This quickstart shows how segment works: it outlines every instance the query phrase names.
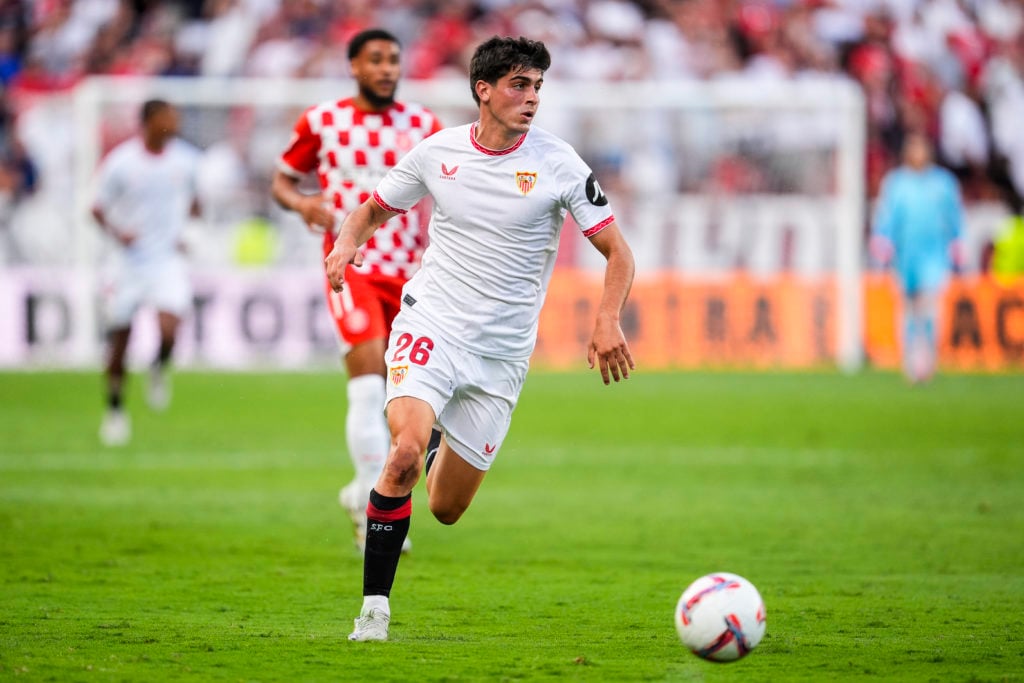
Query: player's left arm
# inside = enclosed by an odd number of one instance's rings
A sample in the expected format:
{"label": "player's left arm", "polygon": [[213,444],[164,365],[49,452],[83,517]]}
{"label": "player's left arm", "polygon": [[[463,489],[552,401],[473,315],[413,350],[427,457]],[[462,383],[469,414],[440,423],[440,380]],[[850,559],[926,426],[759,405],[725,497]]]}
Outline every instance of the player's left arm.
{"label": "player's left arm", "polygon": [[949,225],[948,244],[948,255],[953,266],[957,271],[963,267],[965,258],[963,243],[964,221],[964,214],[963,205],[959,182],[953,174],[949,173],[947,177],[947,208]]}
{"label": "player's left arm", "polygon": [[198,163],[192,168],[190,189],[191,197],[191,201],[189,207],[189,217],[196,219],[202,218],[203,210],[203,205],[200,197],[199,188]]}
{"label": "player's left arm", "polygon": [[[203,216],[203,206],[200,198],[199,185],[199,175],[202,152],[197,148],[191,148],[191,153],[188,164],[188,190],[190,197],[188,209],[188,218],[197,220],[201,220]],[[177,251],[187,255],[192,251],[194,242],[191,227],[186,227],[185,231],[180,235],[176,247]]]}
{"label": "player's left arm", "polygon": [[627,341],[621,327],[621,313],[628,297],[635,271],[634,257],[616,222],[613,221],[588,239],[607,260],[602,295],[598,310],[592,337],[588,347],[588,363],[590,368],[598,365],[604,385],[608,385],[613,378],[617,383],[621,379],[628,379],[630,372],[635,366]]}

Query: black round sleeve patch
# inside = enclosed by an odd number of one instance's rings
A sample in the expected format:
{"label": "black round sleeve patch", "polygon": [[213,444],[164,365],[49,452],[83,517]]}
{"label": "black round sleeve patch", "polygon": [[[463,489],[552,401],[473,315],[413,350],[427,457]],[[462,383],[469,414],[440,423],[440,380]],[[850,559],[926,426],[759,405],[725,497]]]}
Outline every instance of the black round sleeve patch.
{"label": "black round sleeve patch", "polygon": [[603,192],[593,173],[591,173],[587,179],[586,183],[585,192],[590,203],[596,206],[604,206],[608,204],[607,196]]}

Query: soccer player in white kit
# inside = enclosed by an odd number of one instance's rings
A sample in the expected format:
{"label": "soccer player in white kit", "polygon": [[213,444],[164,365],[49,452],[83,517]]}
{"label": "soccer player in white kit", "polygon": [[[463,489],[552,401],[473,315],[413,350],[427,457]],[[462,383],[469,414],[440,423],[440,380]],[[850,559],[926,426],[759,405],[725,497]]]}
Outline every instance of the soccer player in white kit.
{"label": "soccer player in white kit", "polygon": [[536,340],[539,315],[554,264],[561,229],[567,210],[607,262],[603,292],[587,354],[590,367],[599,366],[604,383],[627,378],[634,364],[619,321],[632,281],[635,262],[595,176],[570,145],[542,129],[531,128],[550,55],[542,42],[496,36],[477,47],[470,64],[470,82],[480,117],[475,123],[441,131],[418,145],[383,178],[371,198],[348,216],[326,261],[328,278],[336,292],[345,288],[345,267],[362,259],[358,249],[384,220],[404,212],[429,193],[434,200],[428,245],[420,269],[403,289],[402,307],[394,322],[385,357],[388,366],[387,417],[392,442],[385,467],[370,495],[363,586],[364,603],[349,640],[387,640],[390,620],[389,598],[411,514],[411,492],[424,466],[422,454],[435,423],[445,434],[435,456],[426,460],[429,509],[440,522],[453,525],[468,508],[506,436]]}
{"label": "soccer player in white kit", "polygon": [[[381,29],[367,29],[354,36],[348,47],[350,67],[359,89],[355,97],[323,102],[307,109],[300,117],[272,181],[271,192],[278,204],[300,215],[312,231],[323,233],[324,256],[331,252],[341,218],[367,200],[379,181],[414,145],[442,128],[436,116],[424,106],[394,100],[400,71],[400,45],[396,37]],[[402,286],[417,271],[427,236],[415,211],[392,218],[363,248],[363,267],[350,266],[346,275],[349,285],[344,292],[334,292],[325,279],[328,309],[334,321],[348,376],[345,437],[356,476],[339,492],[339,499],[354,524],[356,546],[364,548],[368,496],[384,465],[390,440],[384,414],[386,392],[384,352],[393,319],[399,310]],[[316,171],[322,193],[306,194],[299,191],[299,183],[306,174]]]}
{"label": "soccer player in white kit", "polygon": [[192,303],[192,292],[184,258],[182,237],[189,215],[199,215],[196,187],[196,174],[200,151],[178,137],[179,114],[176,108],[165,100],[153,99],[142,104],[140,134],[116,146],[100,164],[92,213],[99,226],[112,237],[118,247],[116,261],[104,278],[102,293],[104,322],[107,330],[108,354],[105,366],[107,408],[101,424],[100,439],[107,445],[122,445],[131,438],[130,420],[124,409],[125,358],[134,314],[143,305],[150,305],[157,311],[160,339],[157,355],[150,367],[147,400],[154,410],[165,410],[171,397],[166,375],[180,322]]}

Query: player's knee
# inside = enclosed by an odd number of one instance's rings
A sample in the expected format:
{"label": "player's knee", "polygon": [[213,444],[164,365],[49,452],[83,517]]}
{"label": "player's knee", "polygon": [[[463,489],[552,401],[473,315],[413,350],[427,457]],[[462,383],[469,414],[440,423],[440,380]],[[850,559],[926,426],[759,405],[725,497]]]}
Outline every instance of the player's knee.
{"label": "player's knee", "polygon": [[418,480],[419,472],[419,468],[415,462],[398,460],[392,459],[385,465],[383,473],[384,479],[394,486],[401,488],[412,488]]}
{"label": "player's knee", "polygon": [[107,359],[106,370],[109,375],[117,377],[123,377],[126,373],[125,354],[114,351],[109,354]]}
{"label": "player's knee", "polygon": [[432,498],[428,501],[431,512],[438,521],[446,525],[453,525],[459,520],[467,508],[465,506],[453,503],[449,501],[440,501]]}
{"label": "player's knee", "polygon": [[422,450],[413,442],[400,440],[393,445],[392,452],[385,465],[383,474],[387,480],[397,486],[404,488],[413,486],[417,482],[422,466]]}
{"label": "player's knee", "polygon": [[446,510],[432,511],[436,519],[441,523],[445,525],[454,525],[461,517],[464,510]]}

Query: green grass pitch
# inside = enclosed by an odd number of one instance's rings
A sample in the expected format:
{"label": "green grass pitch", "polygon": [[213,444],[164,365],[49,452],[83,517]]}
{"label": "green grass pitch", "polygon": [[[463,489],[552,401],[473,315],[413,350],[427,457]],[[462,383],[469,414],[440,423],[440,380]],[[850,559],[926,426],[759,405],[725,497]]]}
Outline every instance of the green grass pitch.
{"label": "green grass pitch", "polygon": [[[944,375],[925,387],[908,387],[896,374],[637,374],[624,385],[604,387],[595,374],[531,374],[500,457],[466,516],[455,527],[442,527],[428,513],[421,481],[414,496],[413,553],[400,564],[393,600],[392,642],[355,644],[345,641],[360,603],[361,566],[336,494],[351,472],[343,441],[345,385],[340,374],[177,374],[173,407],[161,416],[146,411],[137,379],[128,393],[136,438],[125,449],[105,450],[96,442],[102,389],[98,373],[0,374],[0,681],[484,681],[551,680],[614,681],[1024,681],[1024,376]],[[749,657],[732,665],[703,662],[683,649],[673,629],[674,602],[690,580],[710,571],[733,571],[754,581],[767,603],[767,636]]]}

